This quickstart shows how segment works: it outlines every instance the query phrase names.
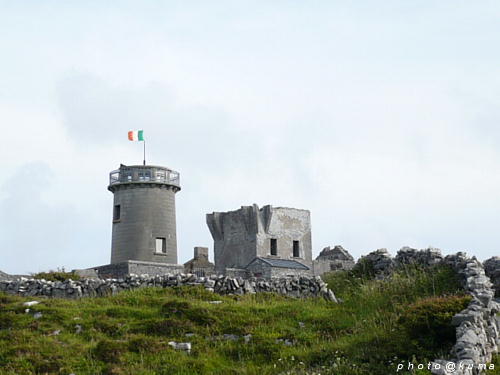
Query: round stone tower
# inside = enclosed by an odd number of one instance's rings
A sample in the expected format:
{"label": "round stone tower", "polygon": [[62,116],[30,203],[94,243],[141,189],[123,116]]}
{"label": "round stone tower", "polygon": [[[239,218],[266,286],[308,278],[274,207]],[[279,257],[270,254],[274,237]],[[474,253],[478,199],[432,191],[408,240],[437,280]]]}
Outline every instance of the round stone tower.
{"label": "round stone tower", "polygon": [[180,189],[180,178],[179,173],[161,166],[138,165],[130,166],[120,165],[119,169],[111,172],[108,190],[114,194],[111,262],[113,264],[131,260],[162,263],[177,264],[177,256],[175,195]]}

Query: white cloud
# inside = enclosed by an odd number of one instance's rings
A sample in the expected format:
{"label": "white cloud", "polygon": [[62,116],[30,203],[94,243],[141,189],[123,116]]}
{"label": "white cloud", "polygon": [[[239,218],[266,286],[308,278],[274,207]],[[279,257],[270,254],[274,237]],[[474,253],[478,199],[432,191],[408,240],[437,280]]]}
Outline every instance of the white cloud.
{"label": "white cloud", "polygon": [[[0,48],[9,52],[0,75],[0,126],[2,133],[0,186],[1,228],[0,251],[22,251],[40,267],[85,267],[109,261],[111,193],[106,190],[108,172],[122,164],[141,162],[142,148],[126,140],[126,130],[143,128],[147,134],[148,160],[180,171],[183,188],[177,197],[180,262],[190,258],[193,246],[212,244],[205,222],[205,213],[256,203],[308,208],[312,210],[314,251],[339,242],[356,255],[384,246],[393,251],[404,245],[441,247],[447,251],[469,250],[483,259],[495,254],[499,241],[495,224],[500,204],[498,83],[500,79],[497,20],[500,9],[496,1],[488,1],[479,6],[465,2],[445,1],[434,4],[368,1],[361,4],[320,2],[306,5],[283,3],[246,3],[190,4],[126,3],[119,8],[99,3],[9,5],[0,17]],[[38,269],[21,258],[11,257],[0,266],[6,272],[30,272]],[[34,174],[30,191],[19,182],[27,171]],[[24,227],[33,231],[37,246],[27,246]],[[48,235],[54,238],[51,247],[42,247]]]}

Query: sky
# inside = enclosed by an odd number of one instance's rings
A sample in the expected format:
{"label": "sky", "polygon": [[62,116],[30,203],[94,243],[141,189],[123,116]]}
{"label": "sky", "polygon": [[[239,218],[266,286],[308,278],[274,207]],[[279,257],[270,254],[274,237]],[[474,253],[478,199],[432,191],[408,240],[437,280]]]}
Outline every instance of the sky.
{"label": "sky", "polygon": [[180,172],[182,189],[176,196],[179,263],[191,259],[194,246],[209,246],[212,260],[213,242],[205,222],[206,213],[232,210],[255,203],[309,209],[312,217],[313,257],[327,246],[342,245],[355,257],[385,247],[394,255],[402,247],[438,247],[446,254],[463,251],[482,260],[500,254],[500,4],[497,0],[334,1],[96,1],[0,1],[0,270],[10,273],[28,273],[60,268],[85,268],[110,263],[112,195],[107,189],[109,172],[124,164],[141,164],[142,144],[127,141],[127,130],[143,129],[147,143],[147,163],[167,166]]}

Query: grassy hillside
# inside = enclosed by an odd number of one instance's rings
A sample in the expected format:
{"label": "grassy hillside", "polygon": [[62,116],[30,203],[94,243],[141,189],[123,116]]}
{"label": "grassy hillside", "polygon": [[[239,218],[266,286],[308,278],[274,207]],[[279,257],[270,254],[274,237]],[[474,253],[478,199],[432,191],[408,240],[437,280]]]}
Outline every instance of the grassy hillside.
{"label": "grassy hillside", "polygon": [[[112,297],[75,300],[28,298],[0,295],[0,374],[135,374],[280,374],[380,374],[395,373],[396,364],[407,359],[425,362],[450,349],[454,339],[454,330],[448,323],[451,316],[465,306],[469,299],[463,296],[453,272],[445,267],[428,272],[413,270],[398,274],[388,281],[365,280],[346,273],[327,275],[326,280],[343,303],[335,304],[319,299],[299,300],[268,294],[223,297],[198,288],[141,289],[122,293]],[[191,353],[175,350],[168,345],[170,341],[193,343]],[[27,313],[22,303],[31,300],[42,301]],[[34,313],[43,314],[36,319]],[[216,300],[222,303],[209,303]]]}

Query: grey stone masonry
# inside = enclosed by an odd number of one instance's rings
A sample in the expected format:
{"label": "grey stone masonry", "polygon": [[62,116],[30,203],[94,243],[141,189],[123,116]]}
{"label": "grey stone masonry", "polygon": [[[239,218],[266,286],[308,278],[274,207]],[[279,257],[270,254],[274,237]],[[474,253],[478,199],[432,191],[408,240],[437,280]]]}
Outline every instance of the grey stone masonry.
{"label": "grey stone masonry", "polygon": [[176,214],[175,209],[175,195],[180,189],[178,173],[167,168],[158,166],[129,166],[121,165],[119,169],[110,173],[110,184],[107,189],[114,193],[111,263],[120,263],[130,260],[177,264]]}
{"label": "grey stone masonry", "polygon": [[500,257],[496,256],[487,260],[483,263],[485,270],[486,275],[490,278],[493,283],[493,286],[495,290],[495,295],[496,297],[500,297]]}
{"label": "grey stone masonry", "polygon": [[[472,300],[467,308],[454,316],[452,322],[456,327],[456,334],[457,340],[448,359],[439,359],[434,362],[434,366],[431,372],[437,375],[445,375],[449,374],[460,375],[475,375],[483,372],[479,365],[491,362],[493,354],[498,353],[500,323],[497,315],[500,311],[500,304],[493,300],[494,293],[490,280],[486,275],[482,264],[475,258],[469,258],[463,253],[444,257],[443,263],[448,264],[454,268],[461,276],[465,290],[472,296]],[[456,370],[452,372],[446,370],[446,363],[454,362]],[[440,364],[440,368],[435,367]]]}
{"label": "grey stone masonry", "polygon": [[194,247],[194,255],[193,259],[189,260],[188,262],[184,263],[184,273],[194,273],[200,276],[207,276],[215,273],[215,268],[214,264],[209,261],[208,254],[208,248],[204,247]]}
{"label": "grey stone masonry", "polygon": [[13,277],[1,271],[0,272],[0,280],[8,280],[13,279]]}
{"label": "grey stone masonry", "polygon": [[395,262],[396,266],[408,264],[417,264],[423,266],[431,266],[442,262],[443,258],[439,249],[430,247],[426,249],[420,250],[415,249],[408,247],[404,247],[399,250],[395,258]]}
{"label": "grey stone masonry", "polygon": [[133,275],[118,279],[89,279],[78,281],[67,280],[63,282],[59,281],[55,282],[37,279],[22,278],[14,281],[0,281],[0,291],[21,296],[43,296],[61,298],[76,298],[113,295],[121,291],[144,287],[158,287],[201,286],[209,291],[224,295],[230,294],[237,295],[271,292],[295,298],[322,297],[329,301],[337,302],[335,295],[319,277],[297,277],[267,280],[253,278],[247,279],[213,275],[209,277],[199,277],[193,274],[171,274],[162,276],[150,277],[146,275],[139,276]]}
{"label": "grey stone masonry", "polygon": [[313,262],[314,275],[321,275],[327,272],[335,271],[340,270],[348,270],[352,269],[355,264],[354,259],[349,253],[349,252],[339,245],[338,245],[333,248],[329,247],[324,248]]}
{"label": "grey stone masonry", "polygon": [[248,277],[261,277],[270,279],[273,278],[278,278],[298,276],[307,276],[311,274],[310,269],[306,266],[294,260],[287,260],[257,257],[245,268],[248,272]]}
{"label": "grey stone masonry", "polygon": [[237,210],[226,212],[215,212],[207,215],[207,224],[214,240],[214,256],[216,272],[224,273],[226,268],[244,268],[257,257],[284,259],[292,259],[304,264],[312,270],[311,228],[310,211],[291,208],[265,206],[261,209],[255,204],[251,206],[244,206]]}
{"label": "grey stone masonry", "polygon": [[[398,253],[394,260],[385,249],[378,250],[362,258],[371,263],[378,277],[390,277],[392,271],[399,269],[407,265],[419,265],[425,267],[431,267],[438,264],[447,264],[458,274],[464,289],[472,298],[468,307],[453,317],[451,323],[456,326],[456,342],[452,349],[449,358],[432,361],[431,372],[436,375],[477,375],[485,369],[479,366],[491,362],[493,354],[498,353],[498,346],[500,342],[500,322],[496,314],[500,312],[500,304],[493,300],[494,294],[491,281],[485,273],[483,265],[475,257],[469,258],[466,254],[461,252],[443,257],[439,249],[431,248],[420,250],[404,247]],[[497,274],[499,264],[495,261],[487,262],[490,274]],[[451,367],[455,371],[448,371]]]}
{"label": "grey stone masonry", "polygon": [[394,267],[394,261],[386,248],[382,248],[372,252],[365,256],[363,256],[359,259],[353,269],[359,269],[367,265],[373,268],[373,270],[378,278],[382,278],[389,274],[393,271]]}
{"label": "grey stone masonry", "polygon": [[109,278],[123,278],[129,275],[134,274],[165,275],[175,273],[182,273],[184,269],[182,265],[154,262],[134,261],[129,260],[124,262],[117,263],[95,267],[87,270],[76,270],[77,273],[83,277],[91,273],[88,271],[94,271],[97,276],[102,279]]}

